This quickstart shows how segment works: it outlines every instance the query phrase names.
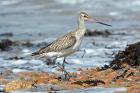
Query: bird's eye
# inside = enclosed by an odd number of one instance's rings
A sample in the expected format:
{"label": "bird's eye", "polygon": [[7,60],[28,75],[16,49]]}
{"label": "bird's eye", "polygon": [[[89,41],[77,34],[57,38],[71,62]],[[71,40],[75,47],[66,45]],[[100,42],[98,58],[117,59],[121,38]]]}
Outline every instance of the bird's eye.
{"label": "bird's eye", "polygon": [[83,15],[83,17],[89,17],[87,15]]}

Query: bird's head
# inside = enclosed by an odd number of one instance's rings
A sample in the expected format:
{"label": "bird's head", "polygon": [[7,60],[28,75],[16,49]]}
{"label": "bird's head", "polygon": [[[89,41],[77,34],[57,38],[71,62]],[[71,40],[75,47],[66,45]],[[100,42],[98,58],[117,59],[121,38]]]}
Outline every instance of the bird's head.
{"label": "bird's head", "polygon": [[81,12],[79,16],[80,20],[84,20],[86,22],[97,23],[108,26],[112,26],[111,25],[98,21],[89,16],[86,12]]}
{"label": "bird's head", "polygon": [[89,15],[87,13],[83,12],[81,12],[79,16],[81,20],[87,21],[89,19]]}

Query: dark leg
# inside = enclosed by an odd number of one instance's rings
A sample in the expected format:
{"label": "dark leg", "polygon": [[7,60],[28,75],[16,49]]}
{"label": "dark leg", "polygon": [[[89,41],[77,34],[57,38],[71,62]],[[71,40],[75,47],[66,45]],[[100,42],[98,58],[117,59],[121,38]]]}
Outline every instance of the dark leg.
{"label": "dark leg", "polygon": [[56,62],[57,57],[55,57],[52,61],[53,64],[57,63]]}
{"label": "dark leg", "polygon": [[62,66],[58,63],[59,64],[55,64],[62,70],[60,71],[64,72],[65,80],[68,80],[69,78],[69,74],[68,73],[63,66]]}
{"label": "dark leg", "polygon": [[86,54],[86,50],[84,48],[84,53],[81,57],[83,58],[85,55]]}
{"label": "dark leg", "polygon": [[[52,64],[55,65],[56,63],[56,61],[57,57],[56,57],[52,60]],[[53,66],[53,68],[57,67],[58,66]]]}
{"label": "dark leg", "polygon": [[67,63],[66,60],[65,56],[62,64],[62,68],[65,76],[65,79],[69,79],[69,75],[67,71],[66,73],[65,67],[65,63]]}
{"label": "dark leg", "polygon": [[63,62],[67,64],[70,64],[66,61],[66,57],[65,56]]}
{"label": "dark leg", "polygon": [[67,63],[66,60],[65,56],[62,64],[63,69],[65,69],[65,63]]}

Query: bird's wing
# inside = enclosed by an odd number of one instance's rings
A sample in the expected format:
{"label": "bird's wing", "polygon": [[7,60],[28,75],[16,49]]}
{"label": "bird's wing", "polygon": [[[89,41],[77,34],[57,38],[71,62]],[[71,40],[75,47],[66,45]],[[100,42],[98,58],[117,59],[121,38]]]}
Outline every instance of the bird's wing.
{"label": "bird's wing", "polygon": [[76,42],[76,37],[72,35],[67,34],[67,35],[64,36],[54,41],[47,46],[42,48],[38,51],[32,54],[34,55],[38,55],[44,53],[51,52],[53,52],[51,51],[56,52],[67,49],[73,46],[74,46],[74,45]]}

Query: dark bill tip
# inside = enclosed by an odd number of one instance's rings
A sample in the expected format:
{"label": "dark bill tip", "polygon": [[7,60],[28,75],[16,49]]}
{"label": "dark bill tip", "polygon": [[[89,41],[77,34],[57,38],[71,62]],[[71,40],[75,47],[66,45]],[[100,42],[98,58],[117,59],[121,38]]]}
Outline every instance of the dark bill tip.
{"label": "dark bill tip", "polygon": [[113,26],[102,22],[95,22],[97,23],[108,26],[112,27]]}

